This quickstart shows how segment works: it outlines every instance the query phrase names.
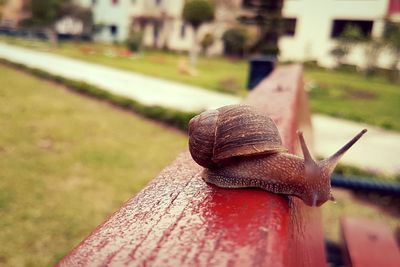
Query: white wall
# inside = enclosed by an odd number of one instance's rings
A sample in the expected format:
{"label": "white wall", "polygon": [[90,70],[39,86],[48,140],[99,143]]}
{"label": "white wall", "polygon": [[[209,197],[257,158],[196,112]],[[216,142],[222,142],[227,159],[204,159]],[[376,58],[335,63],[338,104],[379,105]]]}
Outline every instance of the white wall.
{"label": "white wall", "polygon": [[[188,50],[189,50],[192,44],[192,41],[194,37],[194,33],[192,27],[189,25],[184,24],[183,20],[179,19],[175,19],[177,20],[172,21],[172,31],[168,38],[168,45],[170,49],[183,51]],[[184,31],[185,33],[182,37],[181,33],[182,27],[186,27]]]}
{"label": "white wall", "polygon": [[[141,1],[135,0],[118,0],[118,4],[113,4],[111,0],[97,0],[95,4],[92,4],[92,0],[78,0],[83,6],[92,7],[94,23],[98,25],[104,25],[103,29],[95,35],[95,40],[102,41],[111,42],[115,40],[120,42],[125,40],[129,33],[129,27],[131,23],[131,16],[132,10],[138,9],[139,5]],[[117,26],[117,33],[114,37],[111,33],[110,26],[112,25]]]}
{"label": "white wall", "polygon": [[[184,3],[184,0],[162,0],[162,8],[166,10],[169,17],[164,26],[165,31],[161,35],[159,45],[160,48],[165,41],[170,49],[174,50],[187,51],[193,46],[193,41],[194,35],[192,27],[189,25],[185,25],[185,36],[181,35],[182,24],[184,23],[181,17]],[[234,25],[239,14],[242,0],[231,0],[224,2],[220,2],[216,9],[215,18],[214,22],[204,24],[199,28],[197,38],[199,42],[203,39],[204,35],[208,33],[212,34],[214,38],[214,42],[207,51],[209,55],[219,55],[223,53],[223,43],[221,37],[226,30]],[[152,31],[153,27],[150,25],[146,27],[145,36],[145,45],[149,46],[153,45],[153,36]]]}
{"label": "white wall", "polygon": [[[317,60],[320,65],[331,67],[335,64],[334,58],[329,53],[335,45],[335,40],[331,38],[331,33],[334,19],[365,20],[372,20],[374,23],[372,32],[373,36],[379,36],[383,28],[382,20],[387,13],[388,0],[286,0],[283,11],[284,17],[297,18],[295,37],[282,37],[279,44],[281,49],[280,60]],[[348,58],[348,63],[362,66],[365,61],[364,53],[360,49],[356,49]],[[390,57],[386,56],[379,61],[383,67],[389,65]]]}
{"label": "white wall", "polygon": [[[374,21],[372,32],[373,36],[379,36],[383,29],[383,19],[387,12],[388,0],[286,0],[284,5],[283,12],[284,17],[297,19],[296,23],[295,36],[283,36],[279,43],[281,51],[280,60],[286,61],[291,60],[299,61],[310,60],[316,60],[321,66],[332,67],[336,63],[330,52],[335,45],[335,40],[331,38],[332,27],[334,19],[363,20],[370,20]],[[161,47],[165,44],[172,50],[189,50],[193,44],[193,32],[190,26],[186,24],[186,33],[184,37],[181,36],[181,27],[183,22],[181,16],[184,0],[162,0],[158,6],[155,0],[119,0],[117,5],[113,5],[111,0],[97,0],[93,7],[94,19],[96,24],[102,23],[106,26],[96,37],[97,40],[106,41],[113,41],[109,26],[115,24],[118,28],[118,33],[115,40],[122,42],[128,37],[130,27],[135,16],[152,15],[157,16],[162,12],[167,15],[156,46]],[[240,0],[233,0],[224,4],[227,6],[219,6],[216,13],[216,21],[202,26],[199,30],[198,40],[202,40],[203,35],[209,32],[214,35],[215,41],[209,50],[209,54],[221,54],[223,50],[222,35],[225,30],[233,26],[235,19],[240,11]],[[356,47],[347,58],[347,63],[361,66],[365,65],[365,54],[362,47]],[[154,42],[153,25],[147,25],[145,29],[144,40],[145,45],[152,46]],[[391,63],[393,56],[386,52],[378,60],[379,66],[388,67]],[[87,6],[91,6],[92,0],[76,0]]]}

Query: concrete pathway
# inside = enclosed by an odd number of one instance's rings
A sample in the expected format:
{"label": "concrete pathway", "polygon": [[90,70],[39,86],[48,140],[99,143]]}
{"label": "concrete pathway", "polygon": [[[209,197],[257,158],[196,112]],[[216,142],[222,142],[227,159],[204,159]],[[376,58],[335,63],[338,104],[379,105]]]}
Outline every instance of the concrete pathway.
{"label": "concrete pathway", "polygon": [[[52,54],[4,44],[0,43],[0,57],[8,60],[26,65],[30,67],[41,69],[51,73],[72,79],[84,81],[114,93],[129,97],[148,105],[159,105],[189,111],[195,111],[215,108],[225,105],[237,103],[242,99],[237,97],[205,90],[203,88],[182,84],[105,66],[86,62]],[[314,141],[315,154],[327,157],[333,153],[363,128],[367,128],[369,132],[343,157],[342,162],[373,170],[389,172],[389,173],[400,172],[400,134],[384,130],[374,127],[321,115],[313,115]]]}
{"label": "concrete pathway", "polygon": [[69,78],[74,80],[83,81],[122,96],[129,97],[147,105],[158,105],[188,111],[197,111],[207,109],[217,108],[224,105],[233,104],[240,102],[240,98],[233,96],[210,91],[202,89],[202,88],[156,78],[140,74],[82,61],[53,54],[0,43],[0,57],[8,60],[26,65],[30,67],[44,70],[50,73]]}
{"label": "concrete pathway", "polygon": [[335,152],[349,140],[364,128],[368,129],[367,133],[345,154],[341,160],[344,163],[361,167],[373,171],[383,171],[389,173],[400,173],[400,134],[396,132],[384,130],[373,126],[317,114],[312,116],[315,154],[327,157]]}

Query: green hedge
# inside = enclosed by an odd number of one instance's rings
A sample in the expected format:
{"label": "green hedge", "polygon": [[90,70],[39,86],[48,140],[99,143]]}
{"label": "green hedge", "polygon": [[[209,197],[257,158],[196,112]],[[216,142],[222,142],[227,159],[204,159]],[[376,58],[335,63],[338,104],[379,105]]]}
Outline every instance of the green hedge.
{"label": "green hedge", "polygon": [[58,76],[39,69],[29,67],[25,65],[9,61],[4,59],[0,59],[0,63],[1,63],[32,74],[39,77],[51,80],[64,85],[70,89],[83,94],[99,99],[104,100],[112,104],[125,109],[130,110],[149,118],[163,122],[182,130],[187,130],[189,120],[194,116],[198,113],[190,112],[186,112],[159,106],[150,106],[144,105],[135,100],[114,94],[113,94],[98,87],[94,86],[82,81],[77,81]]}

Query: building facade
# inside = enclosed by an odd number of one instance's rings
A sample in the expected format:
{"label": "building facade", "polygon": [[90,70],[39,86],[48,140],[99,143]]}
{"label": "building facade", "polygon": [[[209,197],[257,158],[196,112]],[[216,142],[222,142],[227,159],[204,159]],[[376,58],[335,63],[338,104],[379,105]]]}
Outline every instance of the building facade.
{"label": "building facade", "polygon": [[[400,12],[400,0],[284,0],[283,15],[293,28],[283,36],[279,42],[280,52],[280,61],[305,61],[312,60],[323,66],[331,67],[337,63],[331,53],[337,42],[337,38],[343,31],[347,24],[358,25],[366,36],[381,37],[384,26],[384,18],[389,16],[396,17]],[[194,35],[190,26],[185,24],[181,17],[184,0],[81,0],[82,4],[92,7],[95,22],[99,27],[94,39],[101,41],[112,41],[123,42],[128,36],[130,30],[135,29],[144,31],[144,45],[153,47],[187,51],[192,47]],[[224,49],[221,37],[227,29],[237,24],[237,17],[241,11],[242,0],[234,0],[232,1],[216,1],[216,14],[214,22],[203,25],[200,29],[197,37],[200,41],[204,35],[208,33],[212,34],[215,40],[212,46],[208,49],[209,54],[222,54]],[[365,49],[360,46],[354,48],[346,58],[348,64],[353,64],[361,67],[365,66]],[[392,61],[392,55],[385,50],[379,58],[378,67],[388,67]]]}
{"label": "building facade", "polygon": [[[395,16],[400,13],[400,0],[286,0],[283,11],[285,17],[292,18],[297,22],[293,36],[286,36],[281,38],[279,44],[281,51],[280,60],[290,60],[301,61],[314,60],[320,65],[328,67],[333,67],[336,63],[334,58],[330,53],[337,43],[337,39],[348,24],[357,25],[366,36],[371,36],[377,38],[381,37],[384,29],[384,19],[389,16]],[[366,65],[365,47],[360,45],[353,48],[347,58],[346,63],[363,67]],[[378,66],[386,68],[389,67],[393,60],[391,54],[387,51],[383,51],[378,60]]]}
{"label": "building facade", "polygon": [[2,8],[1,15],[0,26],[2,27],[6,27],[13,28],[17,27],[22,20],[28,17],[29,17],[29,13],[26,11],[26,7],[29,2],[29,0],[7,0]]}
{"label": "building facade", "polygon": [[[112,42],[122,42],[127,39],[131,30],[143,32],[143,40],[145,46],[160,48],[167,48],[171,50],[186,51],[190,49],[193,44],[194,34],[192,28],[183,21],[181,16],[185,0],[81,0],[81,4],[92,8],[95,23],[97,27],[95,39],[99,41]],[[211,23],[205,24],[200,28],[197,37],[200,41],[204,35],[208,33],[213,35],[215,41],[207,51],[211,54],[221,54],[223,50],[223,45],[221,38],[226,29],[235,23],[241,4],[241,0],[232,0],[230,1],[219,1],[216,8],[215,21]]]}
{"label": "building facade", "polygon": [[[400,0],[285,0],[283,8],[283,16],[290,24],[291,28],[279,41],[280,61],[316,61],[319,65],[330,67],[335,66],[336,60],[330,53],[337,43],[337,38],[348,24],[357,25],[365,35],[378,38],[382,35],[384,28],[384,19],[390,17],[400,21]],[[187,51],[193,46],[194,34],[192,28],[183,21],[181,16],[185,0],[74,0],[83,6],[91,8],[96,28],[94,36],[95,40],[107,42],[122,42],[127,39],[131,31],[143,31],[143,40],[145,46],[181,51]],[[215,0],[216,6],[215,20],[200,27],[197,37],[199,42],[206,33],[213,36],[214,41],[207,53],[217,55],[224,52],[222,36],[226,30],[238,24],[237,18],[242,12],[242,0]],[[3,15],[1,26],[15,27],[19,21],[28,15],[24,9],[29,0],[8,0],[3,9]],[[346,63],[362,67],[366,67],[366,49],[361,45],[357,45],[346,58]],[[383,51],[377,60],[377,66],[385,68],[389,68],[393,61],[393,55],[388,51]]]}
{"label": "building facade", "polygon": [[[2,7],[0,19],[0,27],[14,30],[23,27],[21,24],[22,21],[31,17],[29,7],[31,0],[6,0]],[[84,23],[80,18],[72,17],[67,15],[56,20],[54,27],[57,33],[61,35],[65,34],[74,35],[78,35],[87,34],[90,30],[90,25],[85,27]],[[74,0],[78,5],[83,3],[84,6],[88,6],[91,1]],[[25,25],[25,27],[29,28],[29,25]]]}

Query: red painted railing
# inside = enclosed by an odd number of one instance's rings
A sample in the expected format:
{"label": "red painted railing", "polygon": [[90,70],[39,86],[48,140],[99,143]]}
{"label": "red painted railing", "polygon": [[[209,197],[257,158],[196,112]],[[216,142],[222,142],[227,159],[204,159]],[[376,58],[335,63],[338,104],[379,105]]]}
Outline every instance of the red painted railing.
{"label": "red painted railing", "polygon": [[389,16],[394,15],[400,15],[400,0],[389,0],[388,7],[388,14]]}
{"label": "red painted railing", "polygon": [[[325,266],[325,258],[320,210],[306,206],[298,199],[285,197],[256,189],[223,189],[204,183],[200,176],[201,169],[186,152],[182,154],[144,189],[130,200],[104,223],[96,228],[88,237],[59,262],[58,266],[207,266]],[[292,65],[278,68],[252,92],[245,102],[261,109],[275,119],[286,147],[292,152],[297,151],[296,129],[302,128],[310,138],[310,117],[306,95],[303,89],[302,66]]]}

